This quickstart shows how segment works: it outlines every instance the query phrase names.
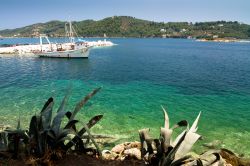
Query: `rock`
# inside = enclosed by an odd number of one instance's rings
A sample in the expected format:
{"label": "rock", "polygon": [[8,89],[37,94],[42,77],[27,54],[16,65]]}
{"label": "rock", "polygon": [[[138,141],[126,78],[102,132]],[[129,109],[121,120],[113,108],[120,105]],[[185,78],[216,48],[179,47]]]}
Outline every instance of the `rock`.
{"label": "rock", "polygon": [[[115,159],[123,161],[121,160],[124,160],[126,158],[134,158],[140,160],[141,160],[141,152],[140,150],[141,146],[140,142],[136,141],[134,142],[127,142],[120,144],[119,144],[112,148],[112,150],[110,151],[111,154],[115,154],[116,155],[115,157],[111,157],[111,158],[115,158]],[[109,153],[109,152],[104,152],[107,154],[103,154],[105,155],[105,158],[110,158],[110,155],[106,153]]]}
{"label": "rock", "polygon": [[224,160],[225,158],[225,160],[227,164],[231,164],[233,166],[250,166],[250,160],[244,159],[238,157],[232,152],[226,149],[221,149],[220,154],[221,155]]}
{"label": "rock", "polygon": [[112,153],[108,150],[104,150],[103,149],[102,154],[103,159],[108,160],[110,160],[111,154]]}
{"label": "rock", "polygon": [[200,155],[194,152],[190,152],[186,154],[189,156],[191,156],[191,158],[196,159],[197,159],[201,156]]}
{"label": "rock", "polygon": [[219,140],[215,140],[209,143],[205,143],[202,145],[208,148],[213,149],[214,149],[221,145],[222,143],[223,142]]}
{"label": "rock", "polygon": [[10,125],[6,125],[0,124],[0,132],[4,132],[7,128],[8,129],[12,127]]}
{"label": "rock", "polygon": [[130,148],[132,149],[128,149],[124,151],[124,155],[125,155],[132,158],[137,158],[135,159],[141,160],[141,151],[137,148]]}
{"label": "rock", "polygon": [[118,154],[122,154],[124,151],[125,150],[129,149],[134,148],[140,149],[141,147],[141,146],[140,142],[136,141],[134,142],[126,142],[121,144],[115,145],[117,146],[113,147],[111,151],[114,152]]}
{"label": "rock", "polygon": [[130,142],[127,146],[126,144],[125,149],[129,149],[134,148],[141,149],[141,143],[137,141],[133,142]]}
{"label": "rock", "polygon": [[102,158],[105,160],[114,160],[118,158],[119,156],[119,155],[115,153],[108,150],[103,150],[102,153]]}
{"label": "rock", "polygon": [[116,153],[119,154],[123,153],[125,149],[125,145],[123,144],[119,144],[117,145],[114,147],[113,147],[111,151]]}

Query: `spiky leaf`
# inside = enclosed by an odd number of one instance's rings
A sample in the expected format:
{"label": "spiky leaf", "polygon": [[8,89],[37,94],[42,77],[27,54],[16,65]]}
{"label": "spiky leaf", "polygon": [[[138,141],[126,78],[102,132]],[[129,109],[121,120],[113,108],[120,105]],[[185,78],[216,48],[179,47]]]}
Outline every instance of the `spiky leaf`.
{"label": "spiky leaf", "polygon": [[[84,127],[77,133],[77,137],[76,135],[72,140],[73,141],[68,142],[66,145],[66,149],[67,149],[71,148],[74,144],[78,142],[79,138],[81,138],[82,135],[86,132],[86,128]],[[104,115],[96,115],[98,116],[94,116],[88,123],[87,126],[89,129],[95,125],[96,123],[100,121],[103,116]]]}
{"label": "spiky leaf", "polygon": [[170,123],[169,122],[169,118],[167,112],[164,108],[165,107],[161,106],[163,110],[164,116],[164,128],[165,128],[169,129]]}
{"label": "spiky leaf", "polygon": [[99,88],[98,88],[94,90],[82,99],[75,107],[74,112],[73,110],[72,114],[70,118],[70,120],[73,120],[78,112],[79,112],[82,107],[86,104],[88,100],[92,98],[101,88],[100,86]]}
{"label": "spiky leaf", "polygon": [[174,160],[175,159],[175,155],[180,146],[185,138],[186,134],[185,132],[184,134],[173,149],[171,150],[165,158],[163,158],[163,162],[162,164],[163,166],[167,166],[171,164]]}
{"label": "spiky leaf", "polygon": [[45,104],[41,112],[41,115],[43,127],[45,129],[49,128],[51,124],[52,114],[52,109],[54,104],[53,99],[54,98],[49,98],[47,102]]}

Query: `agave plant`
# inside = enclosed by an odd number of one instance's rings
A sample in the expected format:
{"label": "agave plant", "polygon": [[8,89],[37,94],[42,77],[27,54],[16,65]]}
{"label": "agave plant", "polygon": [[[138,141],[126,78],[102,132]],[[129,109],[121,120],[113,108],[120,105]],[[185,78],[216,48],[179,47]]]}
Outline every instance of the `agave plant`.
{"label": "agave plant", "polygon": [[[195,158],[188,154],[193,146],[201,137],[200,135],[196,133],[198,128],[197,126],[201,113],[199,113],[197,117],[193,123],[191,127],[189,127],[189,123],[185,120],[180,121],[172,127],[170,127],[169,118],[166,110],[162,107],[164,115],[164,126],[160,130],[160,139],[152,139],[149,134],[150,129],[145,129],[139,130],[139,134],[141,143],[141,153],[142,157],[152,165],[169,166],[175,166],[184,164],[192,166],[195,165],[201,166],[202,165],[207,165],[218,164],[222,163],[221,157],[218,152],[212,152],[214,153],[209,152],[205,153],[197,158]],[[172,137],[173,130],[179,127],[186,127],[181,134],[179,134],[174,140]]]}
{"label": "agave plant", "polygon": [[[48,149],[52,149],[52,150],[60,148],[66,152],[73,146],[79,147],[84,149],[84,144],[82,138],[83,134],[87,131],[89,138],[96,146],[98,151],[99,149],[92,136],[89,131],[89,128],[93,127],[103,116],[102,115],[98,115],[92,118],[87,124],[83,124],[83,127],[79,131],[76,129],[76,125],[79,121],[74,119],[77,114],[90,98],[94,96],[101,88],[97,88],[86,96],[80,101],[76,104],[75,108],[72,112],[66,111],[65,106],[69,97],[66,95],[63,100],[54,118],[52,120],[52,110],[54,102],[51,97],[45,104],[39,116],[33,116],[31,121],[30,126],[29,134],[32,140],[38,145],[33,150],[39,154],[43,154]],[[65,115],[69,119],[65,126],[61,126],[62,120]],[[75,136],[72,138],[68,137],[69,134],[73,134]],[[64,144],[65,140],[69,140],[68,144]]]}
{"label": "agave plant", "polygon": [[27,130],[23,130],[21,127],[20,114],[19,116],[18,123],[16,129],[11,129],[9,128],[5,129],[5,132],[7,136],[7,140],[6,140],[8,148],[7,150],[13,153],[13,158],[18,158],[21,152],[22,154],[25,150],[25,144],[27,144],[29,139],[29,137],[27,133]]}
{"label": "agave plant", "polygon": [[2,125],[0,125],[0,151],[6,151],[7,149],[8,144],[7,133],[6,131],[9,127],[10,129],[10,126]]}
{"label": "agave plant", "polygon": [[[9,140],[10,144],[14,142],[14,151],[16,156],[18,155],[20,142],[25,143],[25,152],[34,156],[38,157],[42,157],[49,152],[55,153],[57,151],[61,151],[62,153],[66,153],[71,150],[74,145],[75,150],[80,150],[83,152],[87,150],[86,146],[87,140],[91,140],[94,145],[96,146],[97,152],[101,155],[99,148],[89,130],[92,127],[98,122],[99,122],[104,115],[99,115],[92,117],[87,124],[81,123],[77,120],[75,118],[77,114],[81,109],[88,101],[91,98],[102,88],[97,88],[90,93],[77,103],[73,111],[66,111],[66,104],[69,98],[69,92],[63,99],[60,106],[53,117],[53,110],[54,100],[53,98],[49,98],[38,115],[34,115],[31,119],[28,132],[20,128],[20,118],[16,130],[8,130]],[[66,125],[62,125],[63,117],[67,117]],[[77,122],[78,123],[82,124],[82,128],[78,130],[76,126]]]}

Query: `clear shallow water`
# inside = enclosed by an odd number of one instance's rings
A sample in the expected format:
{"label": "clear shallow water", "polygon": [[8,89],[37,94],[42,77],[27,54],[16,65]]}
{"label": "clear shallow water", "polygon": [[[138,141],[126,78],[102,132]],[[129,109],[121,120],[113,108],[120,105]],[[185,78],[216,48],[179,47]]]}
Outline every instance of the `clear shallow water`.
{"label": "clear shallow water", "polygon": [[[84,121],[97,114],[104,114],[103,120],[94,128],[93,132],[112,135],[119,138],[117,142],[132,140],[138,140],[137,130],[146,127],[150,127],[153,136],[158,137],[159,127],[164,123],[160,105],[165,106],[168,110],[172,125],[179,120],[186,119],[191,123],[200,111],[202,111],[198,132],[204,136],[204,140],[197,145],[195,149],[200,150],[201,144],[215,140],[222,140],[222,146],[243,154],[250,156],[250,71],[250,43],[210,43],[196,42],[192,40],[158,39],[111,39],[118,46],[91,50],[89,59],[50,59],[28,58],[0,58],[0,123],[15,125],[19,111],[23,122],[23,126],[27,126],[30,117],[41,109],[46,99],[51,96],[55,97],[57,107],[63,97],[68,86],[72,85],[73,89],[68,108],[73,109],[74,104],[83,96],[96,87],[103,86],[102,91],[93,98],[81,112],[78,118]],[[36,39],[3,39],[0,43],[29,43],[36,42]],[[58,41],[63,39],[54,39]]]}

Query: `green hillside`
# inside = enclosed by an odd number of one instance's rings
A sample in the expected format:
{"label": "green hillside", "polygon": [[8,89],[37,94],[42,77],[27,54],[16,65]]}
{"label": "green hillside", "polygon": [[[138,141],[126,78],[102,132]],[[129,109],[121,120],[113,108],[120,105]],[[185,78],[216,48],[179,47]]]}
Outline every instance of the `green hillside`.
{"label": "green hillside", "polygon": [[[235,21],[235,22],[218,21],[214,22],[189,23],[187,22],[170,22],[166,23],[162,22],[156,22],[138,19],[133,17],[125,16],[113,16],[115,17],[110,17],[97,21],[92,20],[88,20],[73,22],[73,24],[79,36],[88,37],[103,37],[105,33],[107,37],[163,37],[185,38],[189,36],[197,38],[210,38],[215,37],[223,38],[228,37],[240,39],[250,39],[250,25],[240,23]],[[14,29],[8,29],[0,31],[0,35],[4,37],[11,37],[15,36],[26,37],[30,37],[39,36],[40,33],[43,33],[53,37],[59,37],[65,35],[65,22],[59,21],[51,21],[46,23],[41,23],[35,24],[20,28]]]}

